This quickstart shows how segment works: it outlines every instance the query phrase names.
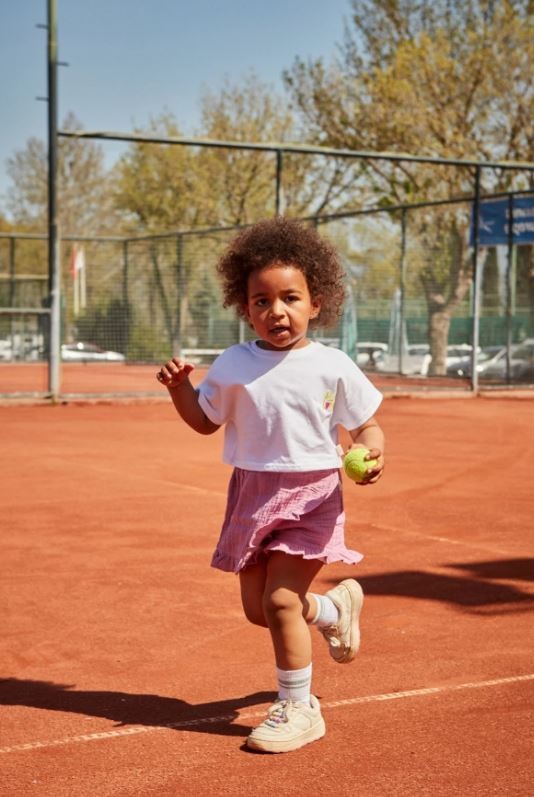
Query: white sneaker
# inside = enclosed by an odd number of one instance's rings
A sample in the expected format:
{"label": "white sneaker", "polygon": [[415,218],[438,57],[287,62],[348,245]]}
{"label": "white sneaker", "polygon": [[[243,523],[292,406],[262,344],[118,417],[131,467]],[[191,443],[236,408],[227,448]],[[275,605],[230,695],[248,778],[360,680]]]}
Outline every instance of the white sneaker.
{"label": "white sneaker", "polygon": [[339,612],[339,619],[336,624],[319,629],[328,643],[330,655],[338,663],[348,663],[353,659],[359,649],[360,643],[359,617],[363,604],[363,592],[358,582],[353,579],[346,579],[325,594],[333,601]]}
{"label": "white sneaker", "polygon": [[247,740],[246,744],[251,749],[269,752],[288,752],[299,748],[325,735],[325,724],[321,714],[319,702],[315,696],[310,695],[310,705],[303,703],[285,699],[276,701],[269,709],[267,718],[256,728],[252,731]]}

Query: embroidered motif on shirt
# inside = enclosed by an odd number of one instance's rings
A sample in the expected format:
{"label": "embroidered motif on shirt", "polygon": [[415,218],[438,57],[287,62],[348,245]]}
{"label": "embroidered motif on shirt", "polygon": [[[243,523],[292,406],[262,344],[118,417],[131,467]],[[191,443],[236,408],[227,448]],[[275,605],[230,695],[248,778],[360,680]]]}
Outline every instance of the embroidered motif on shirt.
{"label": "embroidered motif on shirt", "polygon": [[334,406],[335,398],[335,393],[331,391],[327,391],[324,396],[323,401],[323,409],[326,411],[332,412]]}

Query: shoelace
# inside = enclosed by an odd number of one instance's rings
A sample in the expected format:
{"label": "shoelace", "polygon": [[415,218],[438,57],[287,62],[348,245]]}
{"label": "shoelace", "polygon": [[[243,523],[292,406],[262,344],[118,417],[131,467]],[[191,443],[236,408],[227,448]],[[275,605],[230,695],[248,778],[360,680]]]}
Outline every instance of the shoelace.
{"label": "shoelace", "polygon": [[337,625],[333,625],[321,629],[324,637],[327,641],[332,647],[341,647],[341,643],[338,637],[339,630]]}
{"label": "shoelace", "polygon": [[271,727],[276,727],[283,722],[287,722],[287,709],[290,701],[283,700],[278,704],[269,712],[269,716],[263,723]]}

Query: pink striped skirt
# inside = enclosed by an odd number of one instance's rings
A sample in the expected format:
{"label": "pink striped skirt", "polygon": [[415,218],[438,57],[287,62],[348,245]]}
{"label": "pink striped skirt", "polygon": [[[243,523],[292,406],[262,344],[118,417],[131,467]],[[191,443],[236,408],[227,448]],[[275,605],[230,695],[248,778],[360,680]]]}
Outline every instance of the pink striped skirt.
{"label": "pink striped skirt", "polygon": [[362,554],[346,548],[344,538],[344,514],[340,475],[338,469],[307,472],[266,472],[248,471],[236,468],[229,483],[227,508],[220,537],[211,563],[214,568],[236,573],[246,567],[256,563],[270,551],[279,551],[309,559],[318,559],[324,563],[341,562],[355,564],[363,558]]}

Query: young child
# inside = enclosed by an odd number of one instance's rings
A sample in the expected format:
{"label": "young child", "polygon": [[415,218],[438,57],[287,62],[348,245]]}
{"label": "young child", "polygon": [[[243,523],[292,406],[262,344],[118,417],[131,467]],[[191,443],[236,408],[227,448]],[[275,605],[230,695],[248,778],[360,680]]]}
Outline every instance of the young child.
{"label": "young child", "polygon": [[364,597],[357,581],[348,578],[322,596],[308,590],[324,564],[334,562],[357,563],[363,556],[345,546],[338,438],[338,424],[348,429],[354,447],[363,446],[371,450],[367,458],[378,460],[363,484],[375,484],[382,475],[384,436],[374,416],[382,397],[350,358],[341,351],[310,340],[307,336],[309,326],[329,327],[341,314],[344,296],[343,273],[336,251],[311,228],[283,217],[261,222],[239,233],[219,262],[218,270],[223,280],[225,306],[233,306],[251,325],[259,339],[231,346],[217,358],[196,390],[188,377],[194,366],[176,357],[164,364],[156,376],[168,389],[177,412],[190,427],[202,434],[212,434],[225,425],[224,461],[234,466],[222,530],[212,561],[214,567],[239,574],[243,609],[248,621],[270,629],[278,676],[278,697],[265,719],[247,738],[248,748],[276,753],[294,750],[325,735],[325,727],[318,701],[311,693],[312,647],[309,625],[316,625],[327,641],[333,660],[342,664],[352,660],[359,647],[359,616]]}

